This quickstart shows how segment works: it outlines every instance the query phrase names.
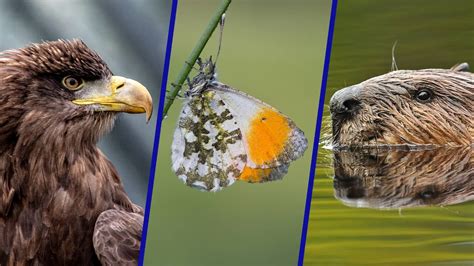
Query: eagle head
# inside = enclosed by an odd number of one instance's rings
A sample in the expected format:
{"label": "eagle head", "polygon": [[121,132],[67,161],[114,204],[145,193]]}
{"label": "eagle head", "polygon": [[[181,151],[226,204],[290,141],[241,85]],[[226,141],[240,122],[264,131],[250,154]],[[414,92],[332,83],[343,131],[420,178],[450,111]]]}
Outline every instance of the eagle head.
{"label": "eagle head", "polygon": [[48,132],[52,138],[61,138],[74,132],[74,137],[87,142],[96,142],[100,136],[111,128],[117,112],[140,113],[146,113],[147,122],[152,115],[152,99],[145,87],[136,81],[118,76],[114,76],[106,64],[97,53],[88,48],[85,43],[76,39],[71,41],[61,40],[30,45],[21,49],[5,51],[0,53],[0,125],[0,143],[16,135],[26,134],[31,139],[38,138]]}
{"label": "eagle head", "polygon": [[[145,113],[149,121],[152,111],[152,98],[143,85],[133,80],[113,75],[103,60],[80,40],[65,41],[61,40],[31,45],[21,49],[0,52],[0,224],[0,265],[14,261],[20,265],[96,265],[98,258],[105,260],[109,251],[138,259],[142,222],[142,209],[131,202],[124,190],[118,174],[114,167],[96,146],[99,137],[110,129],[118,112]],[[110,243],[119,243],[120,248],[113,248]],[[116,265],[118,255],[110,255]],[[113,231],[120,227],[124,229],[119,232]],[[118,236],[119,240],[114,242],[113,236]],[[98,247],[95,254],[94,246]],[[95,227],[97,219],[99,226]]]}

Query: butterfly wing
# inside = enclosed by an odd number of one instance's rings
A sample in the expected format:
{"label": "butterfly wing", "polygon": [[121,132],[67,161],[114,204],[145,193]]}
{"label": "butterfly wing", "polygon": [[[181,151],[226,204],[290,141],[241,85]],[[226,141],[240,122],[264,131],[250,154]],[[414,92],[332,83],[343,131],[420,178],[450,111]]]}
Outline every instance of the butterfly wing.
{"label": "butterfly wing", "polygon": [[214,91],[208,90],[199,95],[191,96],[185,103],[180,115],[177,127],[175,131],[172,147],[172,168],[179,178],[188,185],[202,190],[215,191],[232,184],[244,168],[247,158],[243,144],[241,131],[235,118],[225,103]]}
{"label": "butterfly wing", "polygon": [[237,180],[245,181],[251,183],[258,183],[271,181],[280,180],[288,173],[289,164],[283,164],[277,167],[261,168],[253,168],[246,166],[243,170]]}
{"label": "butterfly wing", "polygon": [[[249,95],[239,91],[216,81],[213,85],[213,89],[220,97],[231,111],[239,125],[242,134],[242,138],[247,157],[247,161],[246,166],[250,168],[270,168],[274,176],[280,177],[286,173],[289,163],[302,156],[307,147],[307,140],[304,135],[303,131],[298,128],[292,120],[271,106]],[[262,171],[253,174],[262,175]]]}

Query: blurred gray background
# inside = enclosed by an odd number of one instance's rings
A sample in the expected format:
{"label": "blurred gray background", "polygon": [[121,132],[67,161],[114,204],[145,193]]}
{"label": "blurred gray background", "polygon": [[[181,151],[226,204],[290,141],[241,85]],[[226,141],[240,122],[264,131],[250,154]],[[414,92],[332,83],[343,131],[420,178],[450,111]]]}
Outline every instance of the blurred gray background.
{"label": "blurred gray background", "polygon": [[48,0],[0,0],[0,50],[19,48],[34,42],[62,39],[80,38],[91,48],[99,53],[107,63],[114,74],[134,79],[145,85],[152,95],[154,103],[154,114],[149,124],[145,124],[145,115],[121,114],[112,132],[103,138],[100,144],[102,150],[118,169],[128,194],[135,203],[144,206],[146,197],[158,106],[171,6],[171,1],[161,0]]}

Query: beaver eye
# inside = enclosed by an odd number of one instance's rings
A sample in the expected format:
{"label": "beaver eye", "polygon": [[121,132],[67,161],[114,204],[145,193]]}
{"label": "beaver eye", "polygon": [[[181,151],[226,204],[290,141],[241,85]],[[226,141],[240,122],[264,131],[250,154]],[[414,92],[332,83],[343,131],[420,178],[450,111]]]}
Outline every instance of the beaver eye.
{"label": "beaver eye", "polygon": [[67,76],[63,78],[62,82],[63,86],[70,90],[76,91],[82,88],[84,84],[84,80],[80,78],[72,76]]}
{"label": "beaver eye", "polygon": [[429,102],[432,98],[433,94],[430,90],[426,89],[422,89],[418,91],[417,91],[415,95],[415,99],[419,102],[421,103],[425,103]]}

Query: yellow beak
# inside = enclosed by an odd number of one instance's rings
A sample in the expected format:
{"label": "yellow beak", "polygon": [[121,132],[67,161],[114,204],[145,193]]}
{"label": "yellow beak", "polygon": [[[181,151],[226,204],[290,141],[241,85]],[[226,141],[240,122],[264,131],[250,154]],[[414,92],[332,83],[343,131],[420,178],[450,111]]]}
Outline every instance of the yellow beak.
{"label": "yellow beak", "polygon": [[[150,119],[153,111],[152,98],[147,89],[137,81],[118,76],[112,76],[105,88],[96,88],[85,95],[84,98],[73,100],[73,103],[80,105],[100,105],[102,111],[107,111],[134,113],[146,113],[147,123]],[[87,90],[86,86],[81,90]]]}

